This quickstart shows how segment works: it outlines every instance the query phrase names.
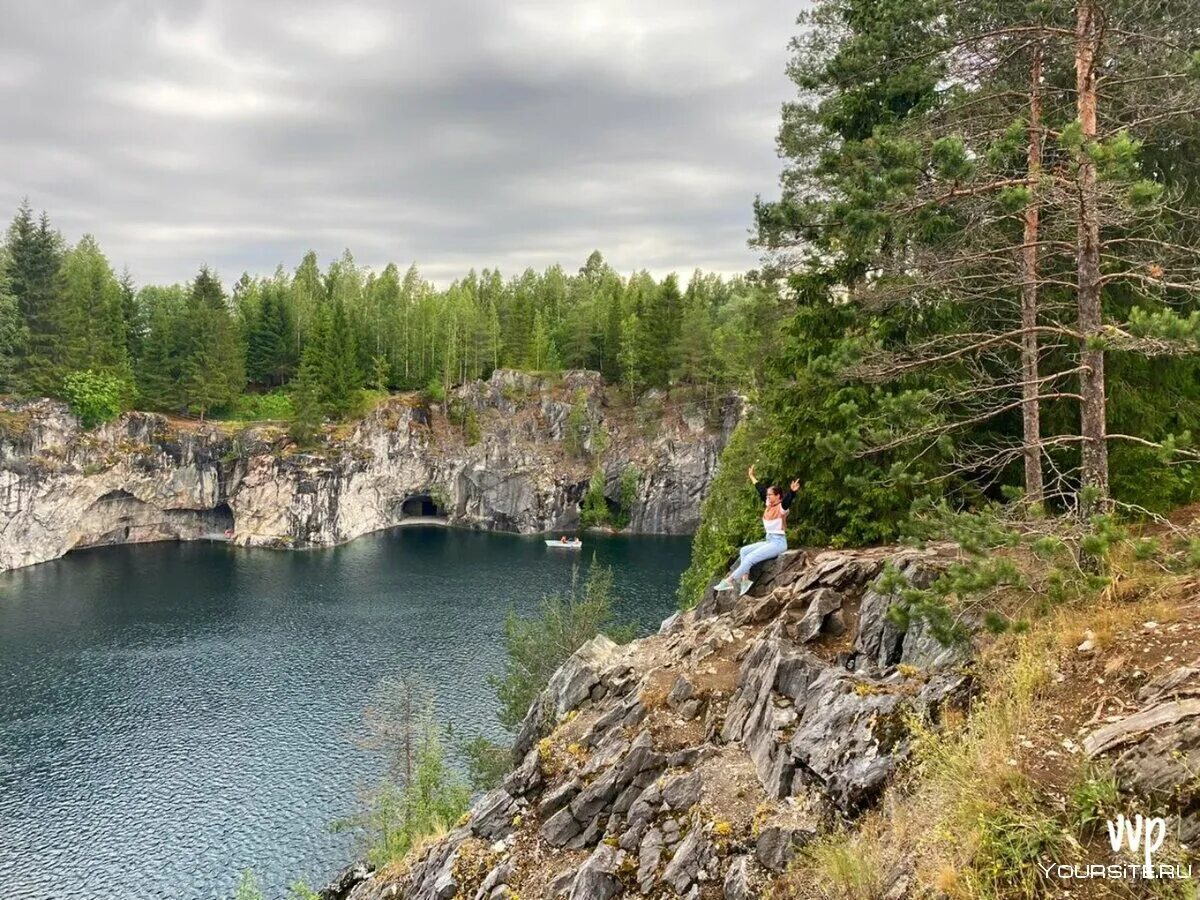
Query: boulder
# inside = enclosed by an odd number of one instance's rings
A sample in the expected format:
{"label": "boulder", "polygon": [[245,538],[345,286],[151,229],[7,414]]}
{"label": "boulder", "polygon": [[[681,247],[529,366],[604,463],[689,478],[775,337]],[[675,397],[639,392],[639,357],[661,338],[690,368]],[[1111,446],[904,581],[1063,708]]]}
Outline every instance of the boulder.
{"label": "boulder", "polygon": [[323,889],[317,893],[319,900],[345,900],[353,889],[370,878],[374,870],[366,861],[359,861],[351,864],[338,872]]}
{"label": "boulder", "polygon": [[683,894],[696,880],[699,873],[705,866],[709,852],[709,846],[698,823],[694,824],[678,847],[663,872],[662,881],[668,884],[679,894]]}
{"label": "boulder", "polygon": [[616,873],[625,857],[624,851],[615,849],[606,844],[600,843],[579,870],[573,882],[568,900],[608,900],[621,892],[622,888]]}
{"label": "boulder", "polygon": [[476,805],[470,819],[470,827],[473,834],[490,842],[503,838],[512,832],[514,828],[512,821],[517,814],[518,809],[512,797],[501,787],[488,792]]}
{"label": "boulder", "polygon": [[755,877],[755,865],[753,859],[747,855],[738,855],[732,859],[727,870],[723,886],[723,894],[724,900],[754,900],[759,896],[758,887],[759,879]]}
{"label": "boulder", "polygon": [[820,634],[828,616],[832,613],[841,609],[844,599],[842,594],[830,588],[818,588],[808,595],[808,606],[795,631],[795,638],[798,643],[806,643],[815,639]]}

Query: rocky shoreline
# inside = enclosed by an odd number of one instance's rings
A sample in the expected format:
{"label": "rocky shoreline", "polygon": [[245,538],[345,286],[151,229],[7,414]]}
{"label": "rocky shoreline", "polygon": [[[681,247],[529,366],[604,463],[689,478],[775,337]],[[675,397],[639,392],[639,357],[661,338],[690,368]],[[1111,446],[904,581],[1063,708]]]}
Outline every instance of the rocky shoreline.
{"label": "rocky shoreline", "polygon": [[[76,548],[166,540],[229,539],[238,544],[286,549],[331,546],[432,513],[449,525],[528,534],[578,529],[580,501],[597,466],[603,473],[609,506],[619,503],[621,477],[632,468],[638,482],[627,531],[639,534],[691,534],[720,453],[742,413],[736,397],[707,402],[652,394],[633,405],[625,403],[592,372],[570,372],[553,379],[499,369],[488,381],[463,385],[443,404],[429,404],[417,395],[393,395],[354,424],[329,429],[317,448],[298,450],[279,425],[261,424],[242,427],[175,420],[162,415],[133,412],[89,432],[61,404],[47,400],[0,403],[0,571],[52,560]],[[469,416],[472,428],[455,425]]]}
{"label": "rocky shoreline", "polygon": [[[482,796],[454,828],[401,863],[376,872],[361,863],[346,868],[318,895],[324,900],[562,900],[608,900],[618,896],[738,900],[778,895],[785,871],[805,846],[884,808],[897,776],[915,752],[914,721],[934,729],[970,713],[981,683],[975,642],[943,646],[920,621],[900,628],[887,613],[895,598],[877,590],[877,577],[891,564],[915,584],[928,583],[956,559],[955,547],[944,545],[921,550],[889,548],[811,553],[795,549],[758,569],[756,585],[745,599],[710,591],[695,609],[670,616],[657,634],[620,647],[601,634],[583,646],[555,673],[526,716],[513,747],[514,769],[502,786]],[[1141,637],[1126,640],[1157,664],[1140,675],[1136,697],[1102,722],[1098,714],[1078,724],[1082,747],[1058,734],[1045,759],[1058,758],[1067,746],[1091,759],[1109,755],[1123,788],[1136,796],[1168,796],[1179,818],[1179,832],[1189,844],[1200,832],[1200,794],[1182,791],[1200,757],[1200,709],[1178,710],[1200,692],[1200,669],[1176,658],[1200,632],[1200,606],[1190,594],[1177,622],[1133,624]],[[924,896],[911,854],[899,853],[872,895],[891,900]],[[1082,645],[1053,680],[1067,688],[1095,686],[1100,659]]]}
{"label": "rocky shoreline", "polygon": [[755,898],[803,845],[840,820],[875,803],[911,748],[903,721],[912,714],[935,720],[944,708],[964,703],[972,687],[968,647],[944,649],[921,626],[899,631],[886,616],[891,600],[872,589],[873,582],[889,561],[915,580],[931,577],[942,563],[937,553],[891,549],[811,554],[796,549],[763,566],[751,595],[735,603],[731,594],[709,593],[696,609],[667,619],[658,634],[620,647],[601,635],[584,646],[557,672],[531,709],[515,739],[513,772],[502,786],[479,799],[466,819],[403,869],[373,873],[360,864],[343,871],[321,895],[324,900],[559,898],[602,900],[620,895]]}

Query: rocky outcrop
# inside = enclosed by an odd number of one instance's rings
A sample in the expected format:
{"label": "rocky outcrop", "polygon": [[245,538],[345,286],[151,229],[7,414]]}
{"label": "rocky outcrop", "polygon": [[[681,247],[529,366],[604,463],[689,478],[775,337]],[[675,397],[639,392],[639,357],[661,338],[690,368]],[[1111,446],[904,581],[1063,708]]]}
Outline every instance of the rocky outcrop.
{"label": "rocky outcrop", "polygon": [[394,396],[354,424],[333,430],[311,451],[299,451],[278,426],[258,425],[240,429],[175,420],[156,414],[131,413],[93,431],[84,431],[62,405],[49,401],[0,403],[0,570],[43,562],[79,547],[173,539],[228,538],[241,544],[287,548],[332,545],[430,513],[449,524],[523,533],[569,530],[579,527],[579,505],[595,466],[601,466],[611,506],[620,503],[622,477],[637,479],[629,530],[641,533],[690,533],[698,523],[700,503],[715,471],[717,458],[741,410],[735,398],[717,407],[651,395],[638,407],[619,402],[592,372],[569,372],[556,381],[499,369],[490,380],[461,386],[442,409],[413,396]]}
{"label": "rocky outcrop", "polygon": [[886,623],[888,602],[871,586],[889,561],[916,580],[931,577],[943,563],[936,550],[809,553],[793,551],[756,572],[758,587],[742,600],[711,592],[697,609],[671,617],[658,634],[621,647],[601,636],[583,646],[553,676],[521,727],[514,752],[516,768],[501,787],[480,799],[461,825],[413,861],[409,871],[368,876],[349,894],[350,899],[473,897],[606,898],[622,896],[751,898],[762,896],[766,885],[812,838],[874,804],[910,751],[910,721],[937,721],[942,707],[964,700],[971,681],[967,647],[931,653],[922,635]]}

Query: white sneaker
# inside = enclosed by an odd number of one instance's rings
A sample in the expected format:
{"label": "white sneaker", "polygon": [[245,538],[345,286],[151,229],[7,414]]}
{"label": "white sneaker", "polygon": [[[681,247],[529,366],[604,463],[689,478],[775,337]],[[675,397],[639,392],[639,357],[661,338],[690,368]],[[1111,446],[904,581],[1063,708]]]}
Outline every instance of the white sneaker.
{"label": "white sneaker", "polygon": [[739,597],[745,595],[750,590],[754,583],[749,579],[743,579],[739,587]]}
{"label": "white sneaker", "polygon": [[735,586],[727,576],[721,580],[715,587],[715,591],[731,591],[735,589]]}

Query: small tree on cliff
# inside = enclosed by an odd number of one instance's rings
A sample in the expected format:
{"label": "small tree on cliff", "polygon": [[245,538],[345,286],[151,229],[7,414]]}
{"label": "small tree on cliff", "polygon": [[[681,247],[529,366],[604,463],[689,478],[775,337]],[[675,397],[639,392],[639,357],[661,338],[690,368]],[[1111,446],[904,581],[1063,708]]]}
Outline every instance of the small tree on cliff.
{"label": "small tree on cliff", "polygon": [[500,700],[499,719],[506,728],[514,729],[519,726],[536,697],[548,683],[553,672],[585,643],[601,632],[618,641],[626,641],[633,638],[633,628],[616,626],[613,613],[612,570],[593,561],[585,580],[580,584],[578,567],[574,570],[567,595],[553,594],[542,599],[539,615],[535,618],[519,615],[515,609],[510,611],[504,625],[504,642],[507,654],[503,677],[490,680]]}

